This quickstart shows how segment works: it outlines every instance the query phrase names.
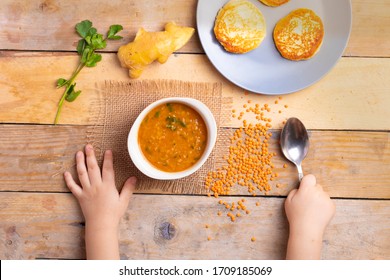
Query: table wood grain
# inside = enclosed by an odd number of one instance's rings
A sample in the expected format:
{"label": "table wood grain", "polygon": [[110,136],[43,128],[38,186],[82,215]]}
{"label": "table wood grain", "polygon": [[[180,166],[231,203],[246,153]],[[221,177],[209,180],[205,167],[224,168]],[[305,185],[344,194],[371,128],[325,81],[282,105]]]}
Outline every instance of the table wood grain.
{"label": "table wood grain", "polygon": [[[121,68],[116,56],[117,47],[132,40],[139,27],[152,31],[162,30],[165,23],[172,20],[181,25],[196,27],[196,0],[163,0],[158,2],[113,0],[109,1],[39,0],[25,1],[3,0],[0,7],[0,259],[84,259],[84,221],[77,203],[64,184],[62,174],[66,169],[74,173],[74,154],[88,142],[86,132],[94,125],[91,116],[95,113],[90,101],[97,98],[105,80],[129,82],[126,69]],[[278,152],[278,138],[283,120],[292,116],[300,118],[310,131],[311,149],[304,163],[304,171],[316,174],[319,181],[335,201],[337,210],[324,238],[322,258],[327,259],[390,259],[390,27],[390,2],[386,0],[352,0],[353,22],[350,40],[342,58],[332,70],[316,84],[296,93],[284,96],[280,105],[273,104],[275,97],[247,92],[231,83],[215,70],[202,49],[197,34],[164,64],[153,63],[140,78],[149,80],[172,79],[186,81],[222,83],[222,95],[232,99],[232,109],[240,111],[247,102],[270,104],[273,109],[270,115],[274,125],[270,149]],[[295,168],[279,155],[274,159],[282,188],[275,188],[267,195],[249,197],[247,192],[237,189],[224,199],[230,202],[245,197],[252,206],[251,214],[233,224],[224,216],[215,215],[219,210],[217,200],[200,194],[162,192],[156,189],[136,193],[121,224],[120,235],[121,257],[125,259],[284,259],[288,230],[283,205],[286,194],[297,185]],[[75,23],[89,18],[101,33],[114,23],[123,24],[122,40],[109,44],[102,54],[103,58],[96,68],[82,70],[76,83],[83,92],[75,102],[65,104],[59,125],[53,126],[57,103],[63,92],[54,88],[58,77],[68,77],[79,61],[75,49],[78,39],[74,29]],[[238,128],[242,123],[231,116],[222,122],[222,129]],[[167,226],[171,231],[171,236],[166,236]],[[256,236],[257,242],[249,241],[252,236]]]}

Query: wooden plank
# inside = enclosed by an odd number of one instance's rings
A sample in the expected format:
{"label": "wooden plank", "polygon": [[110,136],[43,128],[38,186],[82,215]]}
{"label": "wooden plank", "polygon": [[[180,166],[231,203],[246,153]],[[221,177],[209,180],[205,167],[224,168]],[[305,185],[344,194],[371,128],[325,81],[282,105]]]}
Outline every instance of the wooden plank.
{"label": "wooden plank", "polygon": [[73,174],[75,174],[75,153],[83,148],[87,141],[87,131],[88,127],[55,126],[11,125],[2,125],[0,129],[0,180],[1,190],[20,191],[67,191],[64,183],[63,174],[65,170],[72,169]]}
{"label": "wooden plank", "polygon": [[343,56],[366,56],[389,57],[390,53],[390,30],[388,27],[390,24],[390,2],[385,0],[374,1],[356,0],[352,0],[352,28],[349,42]]}
{"label": "wooden plank", "polygon": [[[288,104],[288,110],[281,107],[284,113],[278,114],[279,107],[273,105],[270,116],[279,126],[285,118],[292,116],[300,118],[309,129],[380,130],[390,130],[390,78],[390,60],[374,58],[369,59],[343,58],[332,71],[316,84],[306,89],[296,93],[284,96],[281,104]],[[57,103],[62,94],[62,90],[55,90],[56,80],[60,77],[68,77],[77,64],[78,57],[72,54],[1,52],[0,57],[0,93],[2,97],[0,101],[0,123],[32,123],[49,124],[54,121]],[[223,82],[223,95],[233,99],[232,106],[238,110],[242,110],[242,106],[249,98],[255,103],[264,103],[273,104],[275,97],[256,94],[244,95],[245,91],[229,82],[218,73],[204,55],[173,55],[164,66],[157,63],[153,64],[144,72],[143,79],[172,79],[199,82]],[[61,122],[65,124],[92,124],[91,117],[93,107],[90,103],[99,95],[99,87],[105,80],[130,81],[127,75],[127,71],[119,66],[116,54],[105,54],[101,63],[96,68],[83,70],[77,79],[77,85],[83,92],[75,102],[65,104],[62,115]],[[240,121],[231,119],[222,125],[236,127],[240,125]],[[25,73],[34,73],[29,76]]]}
{"label": "wooden plank", "polygon": [[[0,6],[0,17],[2,21],[0,28],[0,49],[27,50],[58,50],[74,51],[78,38],[74,31],[74,27],[77,22],[88,18],[94,23],[100,32],[105,32],[110,25],[116,23],[124,25],[124,30],[121,34],[126,38],[118,42],[110,42],[107,48],[108,51],[116,51],[120,44],[126,43],[133,39],[137,30],[141,27],[153,31],[161,30],[167,21],[173,20],[182,25],[196,27],[196,9],[197,1],[193,0],[182,1],[166,0],[153,4],[143,1],[132,1],[116,0],[108,2],[104,1],[93,1],[91,10],[91,1],[72,1],[32,0],[27,3],[23,1],[3,0]],[[365,56],[388,57],[390,53],[390,30],[386,27],[390,25],[390,3],[386,0],[365,1],[361,0],[352,0],[353,14],[353,25],[350,40],[344,55],[349,56]],[[203,53],[197,34],[195,34],[189,43],[180,51],[192,53]],[[84,10],[88,10],[88,17],[85,16]]]}
{"label": "wooden plank", "polygon": [[[303,164],[304,172],[316,174],[319,181],[333,197],[364,198],[390,198],[390,132],[319,131],[310,131],[310,151]],[[61,192],[67,192],[62,175],[65,170],[69,170],[75,174],[75,163],[74,156],[77,150],[81,150],[87,141],[87,132],[92,127],[78,126],[62,126],[0,125],[0,191]],[[279,136],[279,131],[273,131],[273,135],[270,141],[270,151],[278,153],[273,159],[275,170],[279,175],[276,181],[271,182],[272,190],[268,195],[286,196],[290,190],[298,185],[296,168],[281,155],[278,142]],[[231,194],[244,195],[249,195],[246,188],[235,188]],[[162,189],[151,189],[146,192],[160,194]],[[199,186],[199,193],[206,193],[203,186]],[[183,189],[182,193],[193,193],[189,190]],[[288,168],[282,168],[286,162]],[[280,188],[276,188],[276,184],[281,184]],[[166,193],[173,193],[169,189]]]}
{"label": "wooden plank", "polygon": [[[166,0],[155,3],[144,1],[137,1],[115,0],[109,2],[100,0],[101,1],[38,0],[26,1],[3,0],[0,6],[0,17],[2,21],[0,28],[0,49],[25,50],[42,50],[75,51],[79,38],[74,29],[76,24],[83,20],[89,19],[101,34],[105,34],[111,24],[121,24],[125,29],[119,34],[125,38],[118,41],[110,41],[105,51],[116,51],[118,47],[133,40],[138,29],[142,27],[149,31],[160,31],[164,29],[164,25],[169,21],[175,21],[178,25],[196,27],[195,14],[197,1],[193,0],[182,1]],[[198,38],[195,34],[184,48],[180,51],[189,52],[198,52],[202,49]]]}
{"label": "wooden plank", "polygon": [[[120,227],[120,250],[122,259],[284,259],[289,227],[283,211],[284,198],[248,198],[246,204],[252,212],[232,223],[215,198],[189,196],[134,195]],[[0,259],[23,259],[46,258],[77,259],[85,257],[83,219],[76,201],[70,194],[1,193],[0,204],[2,210],[0,214]],[[390,229],[389,225],[390,201],[360,200],[335,200],[337,210],[334,218],[331,222],[324,237],[322,259],[390,259]],[[219,210],[224,212],[223,217],[216,216]],[[231,197],[226,200],[230,202],[240,199]],[[168,226],[171,231],[168,237],[166,231]],[[257,238],[255,242],[250,241],[252,236]],[[255,206],[255,202],[260,202],[260,206]],[[207,241],[209,235],[213,240]],[[207,230],[205,224],[210,225]]]}

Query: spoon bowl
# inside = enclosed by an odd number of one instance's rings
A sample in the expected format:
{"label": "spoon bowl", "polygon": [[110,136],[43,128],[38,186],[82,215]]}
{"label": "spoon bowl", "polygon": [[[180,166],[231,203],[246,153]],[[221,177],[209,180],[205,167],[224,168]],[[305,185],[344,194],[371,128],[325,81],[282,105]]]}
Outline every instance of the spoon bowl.
{"label": "spoon bowl", "polygon": [[280,141],[282,151],[284,155],[287,159],[295,164],[298,170],[299,177],[299,181],[301,181],[303,177],[302,162],[306,156],[308,152],[309,146],[309,139],[307,131],[304,125],[299,119],[295,118],[289,118],[283,128],[281,132]]}

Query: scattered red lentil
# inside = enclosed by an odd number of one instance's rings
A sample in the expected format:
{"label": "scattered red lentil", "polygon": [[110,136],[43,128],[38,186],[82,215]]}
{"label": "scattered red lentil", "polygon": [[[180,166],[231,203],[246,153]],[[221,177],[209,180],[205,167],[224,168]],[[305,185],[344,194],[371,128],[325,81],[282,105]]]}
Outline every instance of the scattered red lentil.
{"label": "scattered red lentil", "polygon": [[251,239],[252,242],[255,242],[256,240],[255,236],[254,238],[253,236]]}
{"label": "scattered red lentil", "polygon": [[226,214],[228,215],[226,216],[230,217],[231,221],[234,222],[235,221],[235,217],[234,214],[233,214],[230,212]]}
{"label": "scattered red lentil", "polygon": [[[215,171],[208,172],[206,179],[205,186],[208,191],[208,196],[217,197],[221,195],[229,195],[233,187],[242,187],[246,189],[250,195],[255,196],[260,192],[268,195],[271,189],[270,181],[275,181],[279,175],[274,171],[274,165],[271,160],[277,153],[269,151],[269,144],[272,133],[268,131],[273,127],[271,123],[273,119],[266,117],[266,112],[271,112],[271,107],[267,103],[263,105],[257,104],[252,104],[252,100],[247,100],[247,102],[241,106],[245,109],[239,113],[234,109],[231,112],[233,113],[232,117],[242,121],[242,126],[236,130],[230,138],[230,145],[228,148],[228,154],[223,157],[225,165]],[[233,202],[229,203],[219,200],[219,204],[225,208],[228,216],[233,223],[238,218],[242,217],[242,213],[250,214],[250,210],[244,205],[245,199],[239,199],[236,204]],[[243,118],[245,113],[249,113],[254,114],[255,123],[252,123]],[[279,104],[283,97],[279,97],[272,103]],[[222,211],[218,211],[218,216],[222,216]],[[246,90],[244,95],[250,95]],[[261,205],[257,201],[256,206]],[[289,106],[283,105],[286,109]],[[282,109],[277,112],[282,113]]]}

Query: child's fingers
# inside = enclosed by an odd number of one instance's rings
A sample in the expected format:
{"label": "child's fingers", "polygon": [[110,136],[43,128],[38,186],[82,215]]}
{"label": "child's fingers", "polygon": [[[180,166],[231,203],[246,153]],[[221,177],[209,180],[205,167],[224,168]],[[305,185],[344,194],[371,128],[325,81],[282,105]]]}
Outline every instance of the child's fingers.
{"label": "child's fingers", "polygon": [[115,182],[115,174],[113,166],[113,155],[111,150],[107,150],[104,155],[103,165],[102,170],[102,178],[104,182],[116,183]]}
{"label": "child's fingers", "polygon": [[64,178],[67,186],[74,196],[77,198],[81,197],[82,193],[82,189],[81,188],[74,180],[72,176],[69,172],[65,172],[64,174]]}
{"label": "child's fingers", "polygon": [[291,190],[286,199],[286,203],[290,203],[293,198],[298,190],[296,189],[292,189],[294,190]]}
{"label": "child's fingers", "polygon": [[306,188],[310,188],[316,186],[316,177],[314,175],[310,174],[309,175],[305,175],[302,180],[300,184],[299,190],[305,190]]}
{"label": "child's fingers", "polygon": [[83,188],[87,188],[90,187],[90,182],[88,174],[85,163],[85,158],[83,152],[80,151],[76,153],[76,155],[77,171],[80,182]]}
{"label": "child's fingers", "polygon": [[134,191],[135,191],[137,179],[133,176],[128,179],[127,180],[124,185],[121,191],[120,196],[120,200],[127,205]]}
{"label": "child's fingers", "polygon": [[89,144],[87,144],[85,148],[86,156],[87,167],[89,178],[91,185],[93,185],[101,183],[101,175],[99,166],[97,162],[93,147]]}

